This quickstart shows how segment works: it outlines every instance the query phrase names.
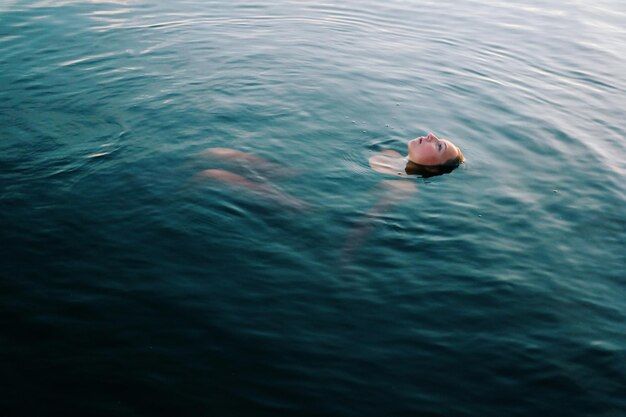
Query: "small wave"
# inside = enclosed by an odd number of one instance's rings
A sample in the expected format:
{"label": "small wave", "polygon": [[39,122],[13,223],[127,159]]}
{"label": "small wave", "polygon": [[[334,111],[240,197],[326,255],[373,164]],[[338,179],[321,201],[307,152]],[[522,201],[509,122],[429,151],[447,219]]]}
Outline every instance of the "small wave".
{"label": "small wave", "polygon": [[368,152],[360,149],[356,150],[350,151],[342,155],[343,163],[346,168],[351,172],[358,174],[364,174],[372,171],[371,170],[367,162],[369,156]]}
{"label": "small wave", "polygon": [[89,154],[84,157],[87,159],[99,159],[107,157],[115,153],[121,149],[121,145],[117,142],[126,134],[125,130],[117,135],[113,142],[109,142],[105,143],[99,145],[99,150],[95,152]]}
{"label": "small wave", "polygon": [[363,29],[369,32],[381,32],[404,36],[412,36],[411,27],[395,19],[381,17],[372,15],[360,16],[356,14],[335,12],[323,9],[315,11],[319,14],[310,17],[303,10],[302,14],[288,16],[278,15],[260,15],[244,17],[208,17],[204,16],[181,19],[179,14],[159,15],[163,20],[151,22],[134,23],[122,18],[118,20],[102,16],[91,16],[98,21],[107,21],[110,23],[92,28],[97,31],[120,30],[165,29],[181,27],[210,25],[215,26],[233,26],[256,27],[260,24],[289,24],[322,26],[330,29],[334,28],[345,30]]}
{"label": "small wave", "polygon": [[111,154],[111,152],[101,152],[92,154],[86,156],[86,158],[91,159],[100,158]]}
{"label": "small wave", "polygon": [[99,62],[116,54],[113,52],[109,52],[107,53],[99,54],[88,56],[83,57],[71,60],[65,61],[59,64],[60,66],[65,67],[86,63],[90,63],[90,64]]}

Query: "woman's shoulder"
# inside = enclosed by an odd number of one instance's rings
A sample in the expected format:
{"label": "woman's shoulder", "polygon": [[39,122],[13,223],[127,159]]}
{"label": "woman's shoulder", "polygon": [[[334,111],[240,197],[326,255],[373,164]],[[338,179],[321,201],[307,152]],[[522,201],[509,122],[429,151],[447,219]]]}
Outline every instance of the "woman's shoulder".
{"label": "woman's shoulder", "polygon": [[370,157],[368,161],[371,168],[377,172],[394,175],[406,175],[405,170],[407,159],[397,152],[389,150],[380,152]]}

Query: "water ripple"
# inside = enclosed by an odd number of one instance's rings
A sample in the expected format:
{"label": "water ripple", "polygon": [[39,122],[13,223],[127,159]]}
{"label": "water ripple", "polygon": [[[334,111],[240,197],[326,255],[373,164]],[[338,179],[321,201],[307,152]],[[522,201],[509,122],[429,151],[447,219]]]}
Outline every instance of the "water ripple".
{"label": "water ripple", "polygon": [[[510,3],[482,1],[323,3],[313,1],[245,2],[63,1],[4,2],[0,7],[0,201],[5,277],[0,280],[0,301],[5,313],[2,353],[9,358],[8,415],[97,414],[385,415],[609,415],[623,409],[625,295],[623,290],[626,184],[625,100],[623,4],[616,0],[551,5],[532,0]],[[459,144],[468,161],[452,173],[427,179],[411,178],[394,188],[368,166],[368,157],[385,149],[405,153],[407,140],[430,130]],[[84,393],[77,403],[69,393]]]}

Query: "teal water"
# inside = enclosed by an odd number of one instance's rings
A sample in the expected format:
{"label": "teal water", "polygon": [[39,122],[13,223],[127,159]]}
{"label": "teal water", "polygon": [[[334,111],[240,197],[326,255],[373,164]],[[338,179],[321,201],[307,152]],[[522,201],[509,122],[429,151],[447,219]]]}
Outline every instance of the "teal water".
{"label": "teal water", "polygon": [[[111,416],[620,416],[626,414],[626,140],[626,6],[621,0],[548,2],[414,1],[320,3],[307,1],[223,2],[67,1],[12,1],[0,3],[0,212],[2,273],[0,280],[0,414],[10,416],[70,415]],[[407,140],[431,131],[455,141],[468,161],[448,176],[400,179],[415,186],[417,193],[390,192],[384,176],[369,169],[367,159],[382,148],[404,152]],[[215,147],[236,149],[269,161],[274,165],[243,164],[205,155],[204,150]],[[200,171],[223,169],[247,179],[258,191],[201,177]]]}

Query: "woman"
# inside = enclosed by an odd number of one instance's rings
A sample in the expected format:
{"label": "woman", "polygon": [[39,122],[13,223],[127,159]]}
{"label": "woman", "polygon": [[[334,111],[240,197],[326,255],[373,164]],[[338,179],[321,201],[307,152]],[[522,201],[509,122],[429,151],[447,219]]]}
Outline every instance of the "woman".
{"label": "woman", "polygon": [[[369,164],[375,171],[383,173],[403,176],[410,175],[419,175],[423,177],[428,177],[449,173],[465,161],[461,150],[448,140],[438,138],[435,134],[430,133],[425,136],[419,137],[408,142],[408,155],[404,157],[396,151],[387,150],[369,158]],[[391,180],[384,180],[377,189],[381,195],[377,203],[367,212],[365,216],[357,221],[353,227],[342,251],[342,266],[345,267],[351,264],[354,253],[361,247],[368,237],[373,227],[371,219],[379,217],[389,210],[396,204],[409,198],[418,191],[415,181]]]}
{"label": "woman", "polygon": [[419,175],[427,177],[449,173],[464,162],[464,157],[460,149],[451,142],[447,140],[438,138],[435,134],[429,133],[429,134],[412,140],[408,142],[408,154],[405,158],[397,152],[393,151],[384,151],[379,154],[369,158],[369,164],[375,171],[383,173],[398,175]]}

